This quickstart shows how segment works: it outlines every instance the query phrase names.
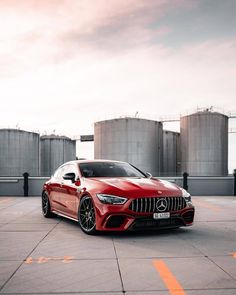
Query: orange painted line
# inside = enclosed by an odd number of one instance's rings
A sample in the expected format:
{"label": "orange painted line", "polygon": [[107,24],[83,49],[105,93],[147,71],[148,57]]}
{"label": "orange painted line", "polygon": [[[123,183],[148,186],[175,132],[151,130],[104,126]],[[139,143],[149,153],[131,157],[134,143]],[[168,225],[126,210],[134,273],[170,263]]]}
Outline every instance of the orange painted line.
{"label": "orange painted line", "polygon": [[73,258],[75,257],[71,256],[64,256],[63,263],[71,263]]}
{"label": "orange painted line", "polygon": [[184,290],[176,278],[172,273],[164,262],[163,260],[153,260],[153,264],[156,269],[159,273],[160,275],[171,295],[186,295],[185,291]]}
{"label": "orange painted line", "polygon": [[236,252],[234,253],[232,253],[233,258],[235,258],[236,260]]}
{"label": "orange painted line", "polygon": [[32,264],[33,260],[32,257],[28,257],[25,262],[27,264]]}
{"label": "orange painted line", "polygon": [[199,206],[204,208],[211,209],[213,211],[217,212],[221,211],[221,208],[210,204],[208,204],[201,200],[202,201],[198,200],[194,200],[194,201],[193,203]]}
{"label": "orange painted line", "polygon": [[74,257],[72,256],[64,256],[63,258],[55,257],[45,257],[41,256],[41,257],[34,259],[32,257],[28,257],[25,261],[26,264],[32,264],[34,262],[39,264],[46,263],[52,260],[56,260],[61,261],[61,259],[63,263],[71,263],[73,261]]}
{"label": "orange painted line", "polygon": [[50,259],[51,258],[43,257],[39,257],[37,261],[37,263],[44,263],[49,261]]}

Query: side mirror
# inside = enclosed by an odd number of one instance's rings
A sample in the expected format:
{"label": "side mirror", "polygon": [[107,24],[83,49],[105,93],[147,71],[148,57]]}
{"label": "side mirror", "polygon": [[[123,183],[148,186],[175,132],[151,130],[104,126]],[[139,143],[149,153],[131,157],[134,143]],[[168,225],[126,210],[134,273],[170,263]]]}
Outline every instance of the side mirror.
{"label": "side mirror", "polygon": [[72,183],[76,182],[75,181],[76,176],[75,173],[66,173],[63,177],[64,180],[71,180]]}
{"label": "side mirror", "polygon": [[152,178],[152,174],[148,172],[144,173],[146,174],[147,178],[150,178],[148,179]]}

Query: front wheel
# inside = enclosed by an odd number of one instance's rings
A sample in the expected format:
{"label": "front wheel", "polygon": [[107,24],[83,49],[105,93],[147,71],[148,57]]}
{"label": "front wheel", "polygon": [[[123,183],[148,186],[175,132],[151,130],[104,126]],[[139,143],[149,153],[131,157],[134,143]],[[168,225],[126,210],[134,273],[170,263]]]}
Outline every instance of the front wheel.
{"label": "front wheel", "polygon": [[86,234],[90,234],[91,235],[96,233],[96,227],[95,210],[92,199],[90,196],[85,196],[81,199],[78,214],[78,220],[81,228]]}
{"label": "front wheel", "polygon": [[56,215],[51,212],[51,208],[48,196],[46,192],[43,192],[42,197],[42,212],[45,218],[51,218],[55,216]]}

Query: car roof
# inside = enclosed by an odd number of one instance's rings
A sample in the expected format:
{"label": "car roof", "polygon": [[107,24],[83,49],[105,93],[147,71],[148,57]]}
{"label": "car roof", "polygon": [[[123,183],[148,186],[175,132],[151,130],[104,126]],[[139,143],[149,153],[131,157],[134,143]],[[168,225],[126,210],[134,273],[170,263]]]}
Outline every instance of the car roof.
{"label": "car roof", "polygon": [[73,162],[73,164],[77,163],[75,164],[86,163],[93,163],[100,162],[115,163],[113,162],[122,163],[127,163],[123,161],[112,160],[102,159],[96,159],[94,160],[75,160],[64,163],[63,165],[71,163],[72,164]]}

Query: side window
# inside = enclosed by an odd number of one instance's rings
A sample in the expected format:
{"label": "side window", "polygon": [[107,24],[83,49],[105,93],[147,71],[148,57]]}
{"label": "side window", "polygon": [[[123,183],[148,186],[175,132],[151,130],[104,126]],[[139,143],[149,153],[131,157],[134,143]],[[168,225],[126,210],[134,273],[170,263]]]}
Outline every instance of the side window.
{"label": "side window", "polygon": [[62,168],[58,168],[53,175],[54,178],[59,178],[60,173]]}
{"label": "side window", "polygon": [[57,179],[62,179],[62,178],[64,174],[64,172],[65,166],[58,168],[54,174],[54,177]]}
{"label": "side window", "polygon": [[63,170],[64,174],[69,173],[75,173],[77,175],[78,174],[74,166],[75,165],[69,164],[64,166],[63,165],[64,171]]}
{"label": "side window", "polygon": [[75,173],[76,177],[78,176],[78,171],[75,165],[71,164],[69,164],[62,167],[64,168],[63,173],[62,177],[65,173]]}
{"label": "side window", "polygon": [[55,178],[57,178],[59,171],[59,167],[54,173],[52,176]]}
{"label": "side window", "polygon": [[69,164],[65,165],[57,169],[53,176],[57,179],[62,179],[64,175],[64,174],[73,172],[77,176],[78,176],[78,172],[76,168],[73,164]]}

